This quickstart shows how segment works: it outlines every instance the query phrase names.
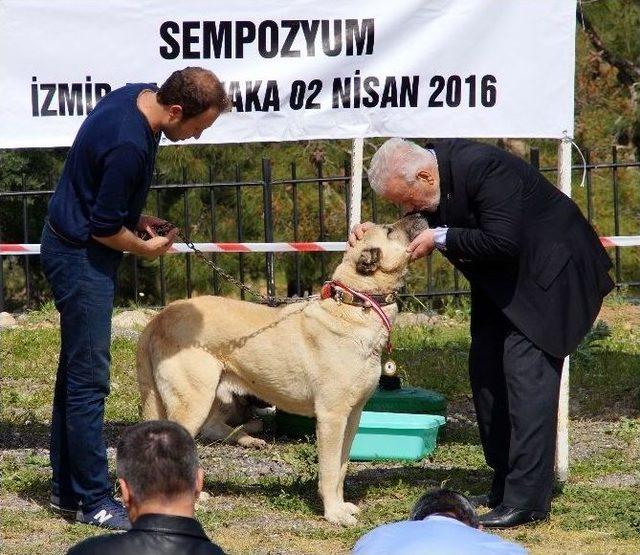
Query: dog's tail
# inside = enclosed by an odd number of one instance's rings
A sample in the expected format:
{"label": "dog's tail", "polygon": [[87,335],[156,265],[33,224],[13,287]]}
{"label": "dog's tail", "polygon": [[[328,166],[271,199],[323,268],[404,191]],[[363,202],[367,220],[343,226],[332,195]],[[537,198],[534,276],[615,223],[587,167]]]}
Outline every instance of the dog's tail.
{"label": "dog's tail", "polygon": [[153,346],[153,334],[155,327],[155,317],[147,326],[142,333],[138,342],[136,359],[137,373],[137,381],[141,399],[140,414],[142,419],[147,420],[166,419],[166,413],[163,403],[155,383],[151,353]]}

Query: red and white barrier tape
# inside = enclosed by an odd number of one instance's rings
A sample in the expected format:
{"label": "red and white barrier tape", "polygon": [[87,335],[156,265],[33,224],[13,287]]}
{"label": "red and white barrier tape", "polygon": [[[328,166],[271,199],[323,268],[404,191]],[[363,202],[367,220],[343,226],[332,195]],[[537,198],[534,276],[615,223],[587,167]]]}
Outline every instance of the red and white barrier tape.
{"label": "red and white barrier tape", "polygon": [[639,246],[640,244],[640,236],[614,236],[610,237],[600,237],[602,245],[606,248],[618,247]]}
{"label": "red and white barrier tape", "polygon": [[[193,243],[201,252],[226,253],[274,252],[343,252],[346,248],[346,242],[302,242],[294,243],[276,242],[274,243]],[[32,255],[40,253],[40,244],[0,244],[0,255]],[[194,252],[184,243],[175,243],[167,254],[184,253]]]}
{"label": "red and white barrier tape", "polygon": [[[346,242],[304,242],[292,243],[280,242],[278,243],[194,243],[196,247],[203,252],[222,253],[276,252],[343,252],[346,248]],[[32,255],[40,253],[40,244],[0,244],[0,255]],[[605,248],[640,246],[640,235],[636,236],[620,236],[600,237],[601,242]],[[185,243],[175,243],[167,254],[186,253],[193,252]]]}

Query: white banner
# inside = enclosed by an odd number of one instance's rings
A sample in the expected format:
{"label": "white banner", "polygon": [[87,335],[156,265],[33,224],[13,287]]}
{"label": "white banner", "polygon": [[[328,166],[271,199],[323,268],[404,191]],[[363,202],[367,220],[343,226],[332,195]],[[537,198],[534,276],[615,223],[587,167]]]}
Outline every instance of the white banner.
{"label": "white banner", "polygon": [[221,2],[206,0],[125,0],[0,0],[0,148],[70,146],[84,117],[102,95],[129,82],[162,82],[173,71],[192,64],[209,68],[219,76],[233,100],[234,109],[203,134],[199,142],[214,143],[384,136],[423,137],[560,137],[573,134],[575,0],[323,0],[277,0]]}

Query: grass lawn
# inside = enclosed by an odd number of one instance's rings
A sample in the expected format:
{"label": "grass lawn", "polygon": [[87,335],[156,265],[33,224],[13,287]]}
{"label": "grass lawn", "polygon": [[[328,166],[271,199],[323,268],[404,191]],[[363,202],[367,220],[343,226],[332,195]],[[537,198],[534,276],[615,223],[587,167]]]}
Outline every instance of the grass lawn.
{"label": "grass lawn", "polygon": [[[206,476],[206,492],[198,507],[198,517],[212,538],[230,553],[345,554],[360,535],[378,524],[405,518],[411,505],[426,487],[444,484],[467,493],[478,493],[488,489],[490,474],[485,466],[477,433],[466,372],[469,337],[465,317],[438,318],[434,325],[396,329],[394,357],[408,384],[439,390],[449,398],[449,425],[434,456],[416,463],[351,463],[345,487],[346,497],[363,508],[357,528],[339,528],[322,520],[316,488],[315,446],[310,442],[285,440],[268,428],[269,447],[263,451],[251,451],[228,445],[198,445]],[[527,546],[535,554],[603,553],[640,554],[640,308],[613,299],[601,314],[607,325],[597,327],[573,359],[571,371],[571,477],[554,500],[550,522],[500,533]],[[2,375],[0,430],[0,505],[3,554],[62,554],[76,541],[100,531],[71,523],[52,515],[46,508],[49,494],[48,430],[58,348],[58,328],[47,324],[47,314],[35,313],[21,327],[0,332],[0,360]],[[114,339],[111,390],[106,409],[106,435],[113,469],[113,446],[122,428],[138,419],[134,361],[135,342],[129,338]]]}

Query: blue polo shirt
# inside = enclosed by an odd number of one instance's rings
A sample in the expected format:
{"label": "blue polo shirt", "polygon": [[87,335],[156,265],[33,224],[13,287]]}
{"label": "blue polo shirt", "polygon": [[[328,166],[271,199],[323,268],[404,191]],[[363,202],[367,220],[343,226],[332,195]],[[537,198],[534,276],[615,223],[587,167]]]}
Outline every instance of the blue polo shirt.
{"label": "blue polo shirt", "polygon": [[155,84],[138,83],[128,85],[113,91],[100,100],[82,124],[67,157],[62,174],[49,204],[48,217],[53,230],[71,242],[83,245],[88,243],[92,235],[104,237],[116,234],[123,226],[133,230],[140,217],[152,179],[159,138],[154,135],[146,119],[137,106],[137,96],[145,89],[158,90]]}
{"label": "blue polo shirt", "polygon": [[420,521],[403,521],[384,525],[374,529],[359,539],[352,551],[353,555],[525,555],[529,552],[523,547],[515,543],[509,542],[497,536],[469,526],[453,518],[441,515],[431,515]]}

